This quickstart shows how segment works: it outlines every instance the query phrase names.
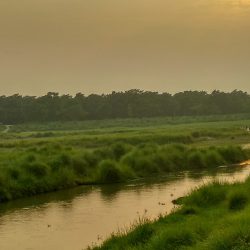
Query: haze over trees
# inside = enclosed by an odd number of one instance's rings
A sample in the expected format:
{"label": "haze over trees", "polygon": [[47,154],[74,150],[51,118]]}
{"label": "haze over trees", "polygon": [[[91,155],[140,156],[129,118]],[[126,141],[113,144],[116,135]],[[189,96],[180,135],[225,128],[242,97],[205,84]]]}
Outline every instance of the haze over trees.
{"label": "haze over trees", "polygon": [[157,117],[164,116],[175,116],[190,115],[195,116],[221,114],[250,113],[250,95],[246,92],[235,90],[229,93],[214,90],[211,94],[204,91],[185,91],[174,94],[145,91],[135,89],[123,92],[113,92],[110,94],[93,94],[86,96],[80,92],[74,96],[66,95],[60,95],[54,92],[50,92],[45,95],[40,97],[32,96],[24,96],[17,94],[10,96],[0,96],[0,122],[7,124],[13,124],[29,122],[69,121],[95,120],[102,119],[125,118]]}

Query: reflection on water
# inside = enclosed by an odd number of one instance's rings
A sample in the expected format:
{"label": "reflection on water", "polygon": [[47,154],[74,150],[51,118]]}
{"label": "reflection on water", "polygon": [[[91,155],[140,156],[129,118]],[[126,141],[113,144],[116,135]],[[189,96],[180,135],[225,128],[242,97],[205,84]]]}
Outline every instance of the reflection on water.
{"label": "reflection on water", "polygon": [[[21,249],[51,250],[58,249],[62,250],[66,249],[79,250],[84,248],[94,242],[100,242],[114,231],[130,224],[147,210],[147,216],[151,218],[157,217],[160,213],[163,214],[170,212],[173,208],[172,200],[184,195],[192,189],[215,178],[224,181],[244,180],[250,172],[250,167],[238,168],[228,167],[230,168],[220,168],[215,171],[209,171],[199,172],[195,171],[189,172],[185,172],[156,179],[145,181],[132,182],[125,185],[111,185],[100,187],[96,186],[84,187],[38,196],[31,198],[19,200],[0,205],[0,248],[6,250]],[[163,202],[166,205],[158,205]]]}

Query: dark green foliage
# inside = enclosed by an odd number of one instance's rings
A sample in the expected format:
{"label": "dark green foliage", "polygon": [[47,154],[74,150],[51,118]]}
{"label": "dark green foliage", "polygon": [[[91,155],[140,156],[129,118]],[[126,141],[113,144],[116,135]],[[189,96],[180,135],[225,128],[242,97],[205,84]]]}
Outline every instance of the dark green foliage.
{"label": "dark green foliage", "polygon": [[66,153],[64,153],[66,152],[62,153],[56,156],[55,159],[54,159],[49,163],[51,167],[52,170],[54,171],[58,171],[60,168],[65,167],[70,167],[72,162],[71,160],[72,160],[70,156]]}
{"label": "dark green foliage", "polygon": [[247,195],[245,190],[241,191],[236,190],[238,191],[234,192],[232,192],[229,196],[229,203],[228,205],[230,210],[240,210],[244,208],[247,205],[248,201],[248,195]]}
{"label": "dark green foliage", "polygon": [[96,167],[100,160],[101,160],[103,159],[99,157],[101,156],[92,152],[87,152],[84,154],[84,158],[87,163],[90,167],[90,168],[94,169],[92,168]]}
{"label": "dark green foliage", "polygon": [[12,167],[8,169],[8,174],[10,177],[11,178],[14,180],[18,180],[20,176],[20,174],[21,174],[19,169],[17,168]]}
{"label": "dark green foliage", "polygon": [[198,213],[197,208],[196,208],[192,206],[187,206],[183,207],[183,209],[181,210],[181,214],[186,215],[194,215]]}
{"label": "dark green foliage", "polygon": [[34,162],[36,160],[36,156],[33,154],[27,154],[25,157],[24,161],[30,163],[30,162]]}
{"label": "dark green foliage", "polygon": [[38,178],[40,178],[45,177],[48,173],[49,172],[49,168],[46,164],[38,162],[34,162],[30,163],[25,164],[25,166],[24,167],[28,173]]}
{"label": "dark green foliage", "polygon": [[[173,95],[166,93],[161,94],[156,92],[144,91],[136,89],[132,89],[124,92],[112,92],[111,94],[103,95],[92,94],[88,96],[79,93],[73,97],[69,95],[65,95],[59,96],[59,94],[54,92],[49,92],[47,95],[39,97],[15,95],[6,97],[7,96],[0,96],[1,110],[1,122],[8,124],[14,124],[28,122],[63,121],[70,121],[95,120],[115,118],[132,118],[169,116],[171,117],[176,116],[191,115],[196,116],[216,114],[224,114],[249,113],[250,98],[248,94],[244,92],[235,90],[230,93],[226,93],[218,91],[213,91],[210,95],[204,91],[184,91]],[[39,132],[31,136],[39,138],[54,136],[53,132]],[[199,136],[196,131],[192,137]]]}
{"label": "dark green foliage", "polygon": [[206,167],[210,167],[221,166],[225,164],[227,159],[223,158],[223,157],[220,153],[219,151],[214,148],[212,148],[207,150],[205,155],[205,159],[204,159]]}
{"label": "dark green foliage", "polygon": [[127,145],[129,144],[121,143],[116,143],[112,145],[111,144],[111,149],[113,153],[115,159],[118,160],[130,150],[131,146]]}
{"label": "dark green foliage", "polygon": [[192,150],[189,154],[188,152],[187,161],[188,165],[192,168],[201,168],[201,169],[205,167],[205,163],[204,154],[199,150]]}
{"label": "dark green foliage", "polygon": [[122,173],[120,169],[118,167],[116,162],[111,160],[102,160],[98,166],[98,176],[97,181],[101,183],[116,183],[121,181],[122,179]]}
{"label": "dark green foliage", "polygon": [[229,147],[224,147],[219,149],[220,154],[226,159],[228,163],[235,163],[243,161],[247,158],[245,153],[244,152],[240,147],[236,146],[227,146]]}
{"label": "dark green foliage", "polygon": [[87,170],[89,166],[85,159],[77,158],[73,158],[72,161],[72,166],[76,174],[76,175],[85,176],[87,174]]}

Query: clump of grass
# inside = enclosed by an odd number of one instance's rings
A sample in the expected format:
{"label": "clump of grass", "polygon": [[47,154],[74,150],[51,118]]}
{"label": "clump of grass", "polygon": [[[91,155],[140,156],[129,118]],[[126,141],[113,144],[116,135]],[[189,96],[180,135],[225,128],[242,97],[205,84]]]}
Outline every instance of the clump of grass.
{"label": "clump of grass", "polygon": [[72,159],[72,165],[74,172],[75,170],[76,175],[85,176],[87,173],[89,165],[88,164],[85,159],[81,158],[78,158],[76,157]]}
{"label": "clump of grass", "polygon": [[45,177],[49,173],[49,169],[48,165],[45,164],[40,162],[30,162],[32,163],[27,163],[25,166],[25,168],[28,174],[32,174],[31,175],[36,177],[39,178]]}
{"label": "clump of grass", "polygon": [[224,165],[226,162],[226,161],[219,152],[219,151],[213,148],[210,148],[206,151],[205,156],[205,166],[208,167],[212,167]]}
{"label": "clump of grass", "polygon": [[35,160],[37,159],[35,154],[30,153],[26,155],[25,156],[24,162],[25,161],[30,163],[31,162],[37,161]]}
{"label": "clump of grass", "polygon": [[241,147],[237,146],[226,146],[228,147],[224,147],[218,148],[218,150],[222,156],[226,161],[227,163],[234,164],[239,163],[247,159],[247,155],[246,154],[242,149]]}
{"label": "clump of grass", "polygon": [[198,209],[196,207],[192,206],[187,206],[183,207],[180,211],[181,214],[186,215],[196,215],[198,213]]}
{"label": "clump of grass", "polygon": [[0,202],[3,202],[11,199],[12,198],[10,192],[9,193],[8,187],[9,181],[7,177],[2,174],[0,174]]}
{"label": "clump of grass", "polygon": [[130,151],[131,147],[130,145],[124,143],[118,142],[120,143],[116,143],[112,145],[111,144],[111,149],[113,153],[115,160],[118,160],[124,155],[128,152]]}
{"label": "clump of grass", "polygon": [[52,170],[55,171],[59,171],[60,169],[61,168],[66,167],[70,167],[72,162],[72,161],[71,157],[66,153],[64,152],[60,154],[55,156],[49,163],[49,166],[50,164]]}
{"label": "clump of grass", "polygon": [[[238,220],[233,220],[227,219],[227,220],[223,222],[225,223],[220,230],[215,230],[208,239],[206,243],[206,247],[202,249],[213,250],[229,250],[227,249],[236,250],[246,250],[250,249],[250,239],[249,216],[246,216],[246,214],[242,214],[236,219]],[[200,249],[205,246],[202,244]],[[228,223],[228,226],[224,225]]]}
{"label": "clump of grass", "polygon": [[19,179],[21,174],[20,169],[19,169],[16,167],[10,167],[12,168],[8,168],[7,173],[8,171],[8,174],[10,177],[11,178],[14,180],[18,180]]}
{"label": "clump of grass", "polygon": [[245,191],[241,190],[237,190],[232,192],[229,194],[228,202],[228,206],[230,210],[240,210],[244,208],[247,204],[249,199],[248,196]]}
{"label": "clump of grass", "polygon": [[187,159],[187,163],[192,167],[190,168],[194,167],[192,168],[199,168],[203,169],[206,165],[205,164],[204,154],[198,150],[193,150],[189,153],[188,154]]}
{"label": "clump of grass", "polygon": [[183,227],[183,226],[180,228],[176,227],[172,227],[172,228],[168,227],[159,232],[158,232],[157,236],[152,239],[148,247],[148,249],[166,250],[167,249],[175,250],[194,245],[196,241],[196,235],[187,227]]}
{"label": "clump of grass", "polygon": [[97,181],[101,183],[114,183],[121,182],[122,180],[122,176],[123,176],[121,171],[117,165],[117,164],[115,161],[111,160],[102,160],[98,166],[98,174]]}
{"label": "clump of grass", "polygon": [[187,197],[183,199],[184,204],[189,205],[200,207],[216,206],[217,205],[223,202],[226,198],[226,194],[227,188],[226,190],[226,185],[215,182],[208,185],[206,185],[192,192],[192,194]]}

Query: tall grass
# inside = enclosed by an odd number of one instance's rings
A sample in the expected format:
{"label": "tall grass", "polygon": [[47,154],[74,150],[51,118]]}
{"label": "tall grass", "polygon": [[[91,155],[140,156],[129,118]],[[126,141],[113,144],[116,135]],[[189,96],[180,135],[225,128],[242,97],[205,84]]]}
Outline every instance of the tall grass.
{"label": "tall grass", "polygon": [[231,164],[238,163],[247,159],[248,157],[247,153],[239,147],[235,146],[223,147],[214,147],[198,148],[180,144],[161,145],[149,143],[135,146],[123,143],[118,143],[107,147],[103,147],[92,150],[76,150],[71,148],[50,144],[47,147],[43,145],[39,148],[35,149],[33,148],[19,152],[15,155],[11,153],[7,158],[3,152],[2,159],[3,165],[1,169],[0,184],[0,201],[13,199],[24,196],[33,195],[39,193],[47,192],[83,184],[105,184],[123,182],[134,178],[151,177],[182,170],[195,169],[214,168],[224,164]]}
{"label": "tall grass", "polygon": [[[0,197],[1,201],[39,193],[51,191],[83,184],[93,184],[121,182],[137,178],[142,178],[160,175],[181,170],[214,168],[218,166],[238,163],[249,158],[249,150],[236,146],[242,143],[248,143],[250,134],[242,128],[250,121],[244,120],[212,122],[213,117],[207,118],[210,122],[197,123],[196,117],[183,117],[176,120],[169,118],[102,121],[103,123],[92,121],[87,123],[45,124],[38,124],[14,126],[9,134],[0,134],[0,176],[2,180],[0,186],[1,192]],[[34,132],[19,132],[34,129]],[[64,130],[73,127],[71,131]],[[217,116],[217,120],[223,119]],[[210,145],[217,145],[216,147]]]}

